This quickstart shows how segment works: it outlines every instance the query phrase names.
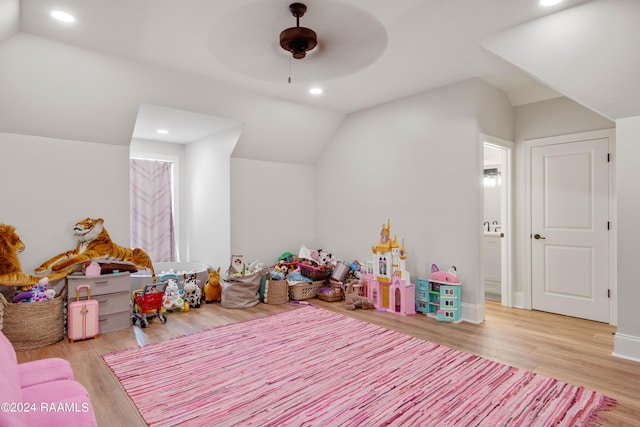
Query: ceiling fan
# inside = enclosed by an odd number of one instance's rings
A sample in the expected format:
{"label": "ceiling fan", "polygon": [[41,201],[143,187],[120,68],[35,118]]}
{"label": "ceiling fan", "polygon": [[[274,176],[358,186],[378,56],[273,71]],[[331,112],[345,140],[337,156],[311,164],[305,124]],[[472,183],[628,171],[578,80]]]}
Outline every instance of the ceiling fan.
{"label": "ceiling fan", "polygon": [[313,50],[317,44],[317,36],[314,30],[304,27],[300,27],[299,22],[301,17],[303,16],[307,9],[306,5],[301,3],[292,3],[289,7],[290,12],[296,19],[296,27],[291,27],[284,30],[280,33],[280,46],[291,53],[293,58],[298,59],[303,59],[308,51]]}

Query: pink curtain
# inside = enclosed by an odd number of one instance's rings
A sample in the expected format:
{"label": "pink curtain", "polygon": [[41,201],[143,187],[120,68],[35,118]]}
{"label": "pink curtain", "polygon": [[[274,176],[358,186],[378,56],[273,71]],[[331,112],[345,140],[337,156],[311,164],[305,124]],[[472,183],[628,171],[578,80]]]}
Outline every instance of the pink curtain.
{"label": "pink curtain", "polygon": [[154,262],[168,262],[175,261],[175,247],[172,193],[172,175],[173,163],[165,161],[131,159],[130,172],[131,189],[130,194],[131,211],[130,215],[131,231],[131,248],[139,247],[146,251]]}

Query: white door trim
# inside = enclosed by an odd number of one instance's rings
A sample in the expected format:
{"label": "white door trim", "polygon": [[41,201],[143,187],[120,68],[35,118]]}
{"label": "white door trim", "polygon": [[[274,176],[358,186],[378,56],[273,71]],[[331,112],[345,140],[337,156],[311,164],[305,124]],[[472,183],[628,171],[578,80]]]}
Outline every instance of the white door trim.
{"label": "white door trim", "polygon": [[531,203],[532,191],[532,169],[531,165],[532,155],[532,148],[537,146],[550,145],[581,140],[608,138],[609,142],[609,151],[611,158],[609,165],[609,217],[611,225],[609,236],[609,283],[611,294],[609,301],[610,307],[610,324],[617,325],[617,319],[617,228],[615,170],[615,129],[605,129],[601,130],[591,131],[535,139],[525,140],[526,192],[525,206],[526,218],[526,227],[524,231],[525,245],[525,285],[524,293],[526,300],[526,307],[532,309],[532,285],[531,281],[532,271],[532,243],[529,237],[532,232],[532,207]]}
{"label": "white door trim", "polygon": [[[513,298],[513,288],[514,284],[513,277],[514,253],[513,254],[515,230],[513,219],[513,211],[514,197],[513,188],[514,178],[513,169],[515,145],[514,142],[484,134],[480,135],[482,147],[486,144],[500,148],[506,151],[506,156],[504,166],[503,164],[505,177],[502,181],[502,195],[504,202],[502,215],[504,224],[505,236],[502,240],[501,259],[501,305],[511,307],[514,305]],[[484,286],[483,284],[482,295],[484,295]]]}

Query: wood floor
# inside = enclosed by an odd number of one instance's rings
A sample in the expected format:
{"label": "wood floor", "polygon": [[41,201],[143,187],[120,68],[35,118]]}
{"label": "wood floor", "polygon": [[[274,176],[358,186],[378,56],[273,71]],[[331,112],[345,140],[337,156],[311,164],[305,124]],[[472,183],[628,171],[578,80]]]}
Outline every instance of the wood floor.
{"label": "wood floor", "polygon": [[[612,357],[614,327],[605,324],[534,311],[504,308],[495,302],[487,301],[486,321],[479,325],[466,323],[450,324],[420,315],[406,317],[394,314],[360,310],[353,311],[345,310],[342,302],[328,303],[314,299],[308,301],[319,306],[410,335],[558,379],[576,385],[581,385],[617,399],[618,405],[606,414],[608,418],[604,425],[617,426],[640,426],[640,363]],[[144,422],[115,377],[99,356],[106,353],[162,341],[219,325],[241,321],[297,308],[295,304],[272,305],[262,304],[246,309],[226,309],[215,303],[184,313],[169,314],[167,323],[163,325],[154,318],[146,330],[134,327],[101,335],[96,339],[69,344],[66,340],[45,348],[17,354],[20,362],[48,357],[63,357],[72,363],[76,377],[89,391],[100,427],[145,426]]]}

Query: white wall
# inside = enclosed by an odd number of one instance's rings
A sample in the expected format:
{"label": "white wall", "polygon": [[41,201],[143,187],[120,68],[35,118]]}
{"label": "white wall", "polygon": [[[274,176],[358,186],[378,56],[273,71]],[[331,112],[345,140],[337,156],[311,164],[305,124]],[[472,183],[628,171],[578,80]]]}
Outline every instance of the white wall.
{"label": "white wall", "polygon": [[614,343],[614,355],[640,361],[640,313],[637,308],[640,300],[640,264],[639,260],[640,248],[640,199],[638,195],[638,182],[640,182],[640,169],[637,164],[640,157],[640,116],[616,120],[616,162],[617,201],[618,281],[618,328]]}
{"label": "white wall", "polygon": [[[232,215],[231,226],[232,244],[231,249],[233,254],[243,255],[247,262],[258,260],[270,265],[276,263],[279,256],[284,252],[291,252],[297,254],[302,244],[313,249],[318,249],[314,226],[316,220],[314,200],[315,167],[306,165],[300,165],[231,158],[231,211]],[[228,259],[222,269],[228,268]]]}
{"label": "white wall", "polygon": [[482,134],[488,135],[508,141],[513,141],[514,137],[514,110],[508,97],[505,92],[479,79],[475,79],[476,87],[476,116],[478,124],[478,132]]}
{"label": "white wall", "polygon": [[603,129],[609,129],[615,126],[614,122],[564,97],[548,100],[515,107],[515,159],[514,170],[515,174],[514,213],[516,235],[515,246],[513,303],[515,307],[531,308],[530,294],[525,293],[527,280],[527,252],[526,248],[529,243],[529,234],[526,221],[527,215],[526,208],[526,159],[525,140]]}
{"label": "white wall", "polygon": [[20,255],[23,271],[29,272],[54,255],[76,248],[77,242],[73,235],[73,227],[76,222],[87,217],[96,217],[105,219],[105,227],[115,243],[124,246],[129,246],[129,147],[124,145],[111,145],[5,133],[0,133],[0,151],[3,161],[0,170],[0,192],[2,199],[0,206],[0,222],[14,225],[26,246],[26,250]]}
{"label": "white wall", "polygon": [[182,218],[186,221],[187,237],[187,261],[204,263],[213,267],[225,265],[230,258],[231,238],[231,180],[230,157],[242,130],[242,125],[188,144],[185,151],[186,156],[185,169],[186,180]]}
{"label": "white wall", "polygon": [[0,3],[0,43],[18,31],[19,27],[20,4],[19,0],[2,0]]}
{"label": "white wall", "polygon": [[476,115],[477,81],[472,80],[396,101],[349,115],[329,144],[316,165],[316,236],[318,245],[335,253],[339,259],[367,261],[371,259],[371,246],[378,242],[381,226],[391,219],[391,233],[404,240],[408,254],[407,267],[413,278],[426,278],[433,262],[443,269],[455,264],[463,284],[463,302],[473,310],[482,310],[481,278],[482,258],[481,223],[482,147],[478,140]]}

